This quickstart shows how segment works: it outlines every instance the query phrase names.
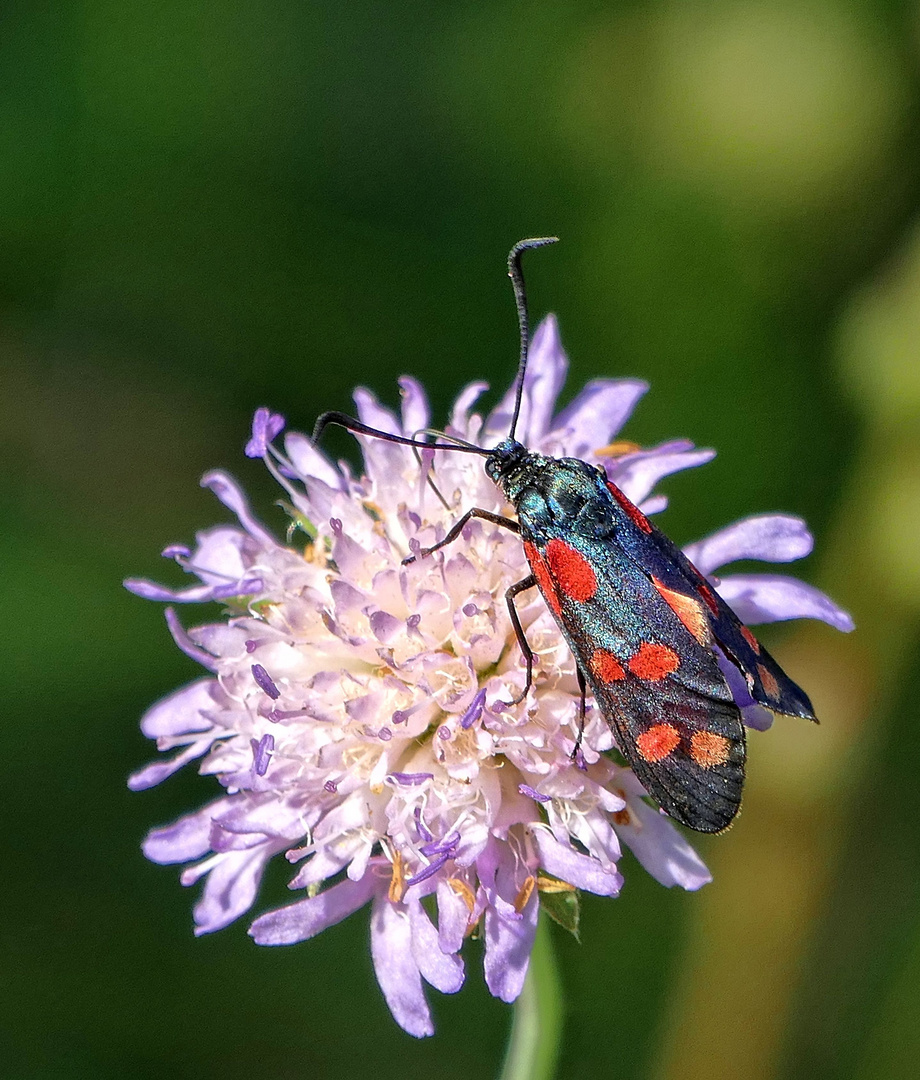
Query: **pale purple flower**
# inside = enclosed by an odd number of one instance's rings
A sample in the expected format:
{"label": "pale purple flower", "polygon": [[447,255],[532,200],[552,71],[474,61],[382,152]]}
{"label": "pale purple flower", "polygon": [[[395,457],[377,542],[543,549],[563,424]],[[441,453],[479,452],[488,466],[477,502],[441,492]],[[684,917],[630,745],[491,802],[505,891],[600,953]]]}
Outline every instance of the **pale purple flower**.
{"label": "pale purple flower", "polygon": [[[205,882],[194,915],[198,934],[221,929],[251,909],[267,860],[280,853],[299,868],[290,884],[304,898],[256,918],[249,931],[260,945],[304,941],[370,903],[371,952],[381,989],[398,1024],[417,1037],[434,1031],[423,984],[453,993],[464,983],[463,942],[474,929],[484,937],[484,976],[493,995],[512,1002],[521,991],[537,924],[541,888],[572,887],[615,897],[623,884],[618,865],[623,842],[662,884],[696,889],[711,879],[707,869],[675,826],[648,803],[635,776],[604,753],[614,746],[609,726],[589,707],[581,750],[574,758],[579,694],[573,659],[538,593],[523,594],[519,614],[537,659],[534,687],[520,706],[506,706],[524,687],[524,668],[505,607],[504,590],[529,572],[519,539],[481,520],[472,520],[455,546],[404,567],[409,552],[434,543],[470,505],[508,513],[477,456],[423,452],[421,468],[412,449],[363,436],[364,476],[332,463],[301,434],[287,433],[283,452],[273,445],[284,419],[260,408],[245,452],[262,458],[284,490],[294,518],[285,543],[254,519],[238,486],[221,472],[202,480],[240,520],[201,533],[193,550],[176,545],[163,552],[197,580],[184,590],[133,580],[126,585],[140,596],[179,604],[218,600],[226,616],[188,631],[168,608],[169,627],[180,647],[211,673],[159,702],[144,716],[141,729],[172,757],[147,766],[129,779],[134,790],[150,787],[195,758],[202,774],[215,775],[224,790],[211,804],[149,835],[143,850],[156,863],[183,863],[182,883]],[[552,317],[534,334],[517,436],[531,449],[593,460],[648,514],[666,505],[652,490],[665,475],[706,462],[713,453],[680,441],[645,450],[609,446],[647,386],[632,380],[595,380],[554,417],[567,365]],[[739,558],[786,561],[807,555],[813,542],[801,520],[773,514],[741,521],[687,549],[706,575]],[[850,618],[820,592],[788,576],[741,574],[711,580],[747,622],[812,616],[849,630]],[[431,423],[422,386],[405,377],[399,418],[363,389],[354,395],[361,421],[385,431],[410,435]],[[459,395],[448,432],[487,447],[507,434],[513,390],[485,420],[471,411],[484,384],[473,384]],[[739,705],[751,726],[766,727],[769,718],[728,663]],[[427,482],[430,475],[452,507],[446,511]]]}

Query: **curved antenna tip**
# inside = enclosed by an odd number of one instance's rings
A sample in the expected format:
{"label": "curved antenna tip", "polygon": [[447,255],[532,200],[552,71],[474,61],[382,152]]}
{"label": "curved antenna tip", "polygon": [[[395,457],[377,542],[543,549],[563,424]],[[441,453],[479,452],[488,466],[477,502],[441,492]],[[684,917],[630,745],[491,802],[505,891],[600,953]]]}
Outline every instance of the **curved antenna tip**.
{"label": "curved antenna tip", "polygon": [[545,237],[525,238],[516,243],[511,250],[508,257],[509,267],[512,263],[517,261],[522,252],[528,250],[559,242],[559,238],[555,236],[547,236]]}
{"label": "curved antenna tip", "polygon": [[558,242],[558,237],[548,236],[522,239],[512,247],[508,257],[508,275],[512,279],[518,316],[520,335],[520,354],[517,378],[517,389],[513,414],[508,438],[514,439],[521,408],[525,373],[527,364],[529,340],[529,331],[526,293],[521,264],[521,256],[524,251]]}

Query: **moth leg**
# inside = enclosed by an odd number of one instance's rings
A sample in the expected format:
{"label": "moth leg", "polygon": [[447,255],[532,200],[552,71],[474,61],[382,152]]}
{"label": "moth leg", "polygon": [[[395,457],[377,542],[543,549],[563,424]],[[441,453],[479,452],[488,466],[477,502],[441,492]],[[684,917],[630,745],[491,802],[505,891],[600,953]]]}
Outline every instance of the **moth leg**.
{"label": "moth leg", "polygon": [[536,586],[536,578],[532,574],[509,587],[505,594],[506,601],[513,628],[526,665],[526,679],[525,686],[521,694],[511,700],[507,705],[516,705],[523,701],[532,685],[533,677],[534,654],[528,643],[518,615],[514,599],[520,593]]}
{"label": "moth leg", "polygon": [[578,712],[578,733],[573,751],[571,756],[573,760],[577,758],[580,752],[585,726],[586,702],[586,683],[585,678],[580,666],[576,665],[576,672],[580,693],[580,700]]}
{"label": "moth leg", "polygon": [[516,521],[480,508],[472,508],[463,515],[450,529],[444,539],[428,548],[422,548],[417,555],[412,555],[402,560],[402,565],[406,565],[414,561],[418,558],[424,558],[451,543],[458,537],[467,523],[474,517],[486,520],[496,525],[506,528],[515,533],[520,533],[520,527]]}

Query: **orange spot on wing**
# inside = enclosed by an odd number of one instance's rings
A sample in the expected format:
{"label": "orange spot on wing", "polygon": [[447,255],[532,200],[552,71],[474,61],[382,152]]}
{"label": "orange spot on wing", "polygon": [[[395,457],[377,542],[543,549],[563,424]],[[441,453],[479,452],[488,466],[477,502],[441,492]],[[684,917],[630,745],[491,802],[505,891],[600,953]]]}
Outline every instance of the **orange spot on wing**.
{"label": "orange spot on wing", "polygon": [[702,768],[706,769],[725,764],[729,757],[731,744],[727,738],[716,733],[704,731],[693,732],[690,744],[690,753],[693,760]]}
{"label": "orange spot on wing", "polygon": [[523,545],[526,556],[539,588],[552,612],[556,615],[561,615],[561,605],[553,578],[543,556],[532,542],[526,541]]}
{"label": "orange spot on wing", "polygon": [[608,480],[606,486],[615,499],[633,522],[644,532],[648,534],[652,533],[652,525],[645,516],[624,494],[618,487]]}
{"label": "orange spot on wing", "polygon": [[571,546],[558,539],[552,539],[547,546],[546,556],[550,571],[560,590],[573,601],[582,602],[592,599],[597,590],[597,581],[595,573],[587,559]]}
{"label": "orange spot on wing", "polygon": [[640,679],[651,681],[658,681],[677,670],[680,665],[680,658],[674,650],[664,645],[648,642],[644,642],[628,662],[629,670]]}
{"label": "orange spot on wing", "polygon": [[665,587],[657,578],[652,578],[654,586],[690,633],[702,644],[708,644],[710,639],[710,630],[708,620],[700,604],[690,597]]}
{"label": "orange spot on wing", "polygon": [[637,737],[636,744],[642,758],[649,762],[657,762],[667,757],[680,743],[680,735],[675,727],[667,723],[660,723],[653,726]]}
{"label": "orange spot on wing", "polygon": [[764,690],[769,698],[776,700],[779,698],[780,694],[778,682],[772,673],[762,664],[757,664],[757,673]]}
{"label": "orange spot on wing", "polygon": [[592,673],[603,682],[608,683],[622,680],[626,677],[626,673],[617,659],[610,651],[603,649],[596,649],[589,662]]}
{"label": "orange spot on wing", "polygon": [[741,635],[756,654],[760,654],[760,645],[755,636],[747,626],[741,626],[740,631]]}

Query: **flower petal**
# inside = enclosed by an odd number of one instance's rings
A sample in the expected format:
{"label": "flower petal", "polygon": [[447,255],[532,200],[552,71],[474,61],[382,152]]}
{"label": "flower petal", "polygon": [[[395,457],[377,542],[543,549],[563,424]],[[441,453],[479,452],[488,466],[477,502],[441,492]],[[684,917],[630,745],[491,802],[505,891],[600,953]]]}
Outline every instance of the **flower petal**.
{"label": "flower petal", "polygon": [[559,842],[547,828],[539,827],[531,831],[539,853],[542,868],[550,874],[579,888],[599,895],[617,896],[623,884],[623,877],[616,869],[606,870],[597,859],[580,854],[571,847]]}
{"label": "flower petal", "polygon": [[206,731],[212,727],[212,722],[203,715],[203,710],[216,706],[211,691],[217,687],[216,680],[204,678],[192,683],[158,701],[142,717],[140,727],[143,734],[152,739],[167,736]]}
{"label": "flower petal", "polygon": [[641,451],[613,460],[607,467],[608,476],[627,496],[633,503],[638,504],[647,498],[659,480],[668,475],[704,464],[715,457],[715,451],[708,449],[695,449],[687,441],[674,441],[648,451]]}
{"label": "flower petal", "polygon": [[420,383],[412,377],[403,376],[398,379],[402,400],[401,410],[403,432],[410,437],[430,425],[430,410],[426,394]]}
{"label": "flower petal", "polygon": [[668,887],[677,885],[689,891],[693,891],[710,882],[712,877],[705,865],[687,841],[667,817],[641,800],[630,800],[628,812],[638,818],[638,825],[618,826],[617,830],[643,867],[662,884]]}
{"label": "flower petal", "polygon": [[491,904],[487,909],[484,918],[485,940],[484,974],[487,985],[492,995],[506,1002],[514,1002],[520,994],[524,983],[535,938],[539,911],[538,892],[534,889],[526,905],[516,918],[508,917]]}
{"label": "flower petal", "polygon": [[[534,445],[542,439],[550,429],[553,411],[568,370],[568,360],[562,347],[555,316],[549,314],[537,328],[530,343],[519,418],[515,437],[526,445]],[[517,389],[515,381],[489,416],[483,432],[487,440],[509,436]]]}
{"label": "flower petal", "polygon": [[247,501],[241,490],[233,479],[222,471],[216,470],[205,474],[200,481],[201,486],[210,489],[224,505],[234,512],[244,529],[254,538],[271,550],[277,546],[275,539],[252,515]]}
{"label": "flower petal", "polygon": [[371,919],[371,951],[377,979],[394,1019],[408,1033],[418,1038],[433,1035],[434,1029],[429,1008],[424,992],[421,976],[413,955],[410,922],[407,914],[389,901],[384,894],[378,894],[374,900]]}
{"label": "flower petal", "polygon": [[284,443],[286,453],[292,464],[301,477],[317,479],[335,489],[341,489],[343,478],[339,471],[317,447],[304,435],[298,432],[291,432],[286,435]]}
{"label": "flower petal", "polygon": [[209,850],[212,818],[225,800],[221,799],[205,806],[193,813],[182,817],[168,826],[154,829],[149,832],[142,846],[143,854],[154,863],[165,864],[184,862],[201,857]]}
{"label": "flower petal", "polygon": [[193,642],[181,623],[173,608],[166,608],[164,612],[165,621],[174,641],[182,652],[209,670],[215,671],[217,667],[215,657],[200,648]]}
{"label": "flower petal", "polygon": [[359,882],[346,879],[330,888],[325,889],[316,896],[266,913],[255,920],[248,931],[250,935],[259,945],[285,945],[307,940],[341,921],[367,903],[382,880],[376,876],[376,868],[372,865]]}
{"label": "flower petal", "polygon": [[807,556],[813,548],[813,538],[804,521],[799,518],[787,515],[775,514],[753,516],[734,523],[685,548],[685,553],[703,574],[713,574],[718,568],[741,559],[753,559],[771,562],[790,562]]}
{"label": "flower petal", "polygon": [[468,928],[471,911],[463,897],[443,878],[438,882],[437,890],[439,937],[439,946],[443,952],[456,953],[461,948]]}
{"label": "flower petal", "polygon": [[246,850],[236,850],[216,856],[205,883],[202,897],[193,909],[196,936],[214,932],[227,926],[248,911],[254,901],[266,863],[279,848],[277,844],[267,842]]}
{"label": "flower petal", "polygon": [[752,624],[772,622],[800,618],[811,618],[823,621],[841,631],[850,632],[855,625],[850,615],[831,601],[822,591],[795,578],[783,575],[738,574],[722,578],[716,585],[717,590],[743,622]]}
{"label": "flower petal", "polygon": [[406,902],[410,924],[412,952],[416,964],[423,978],[441,992],[450,994],[459,991],[464,981],[464,967],[462,959],[452,951],[446,952],[440,947],[438,931],[434,926],[418,898],[410,894]]}
{"label": "flower petal", "polygon": [[162,602],[187,603],[198,603],[210,601],[213,597],[214,585],[206,584],[188,587],[184,589],[172,589],[146,579],[138,579],[130,578],[124,580],[123,585],[131,593],[144,599]]}
{"label": "flower petal", "polygon": [[552,435],[557,435],[563,444],[565,455],[583,458],[592,454],[612,441],[626,422],[640,399],[649,389],[648,383],[638,380],[621,380],[599,379],[589,382],[552,422]]}
{"label": "flower petal", "polygon": [[159,760],[151,763],[145,767],[129,776],[127,783],[129,790],[134,791],[146,790],[159,784],[181,768],[188,762],[202,756],[212,744],[213,736],[206,739],[194,742],[172,758],[167,760]]}

